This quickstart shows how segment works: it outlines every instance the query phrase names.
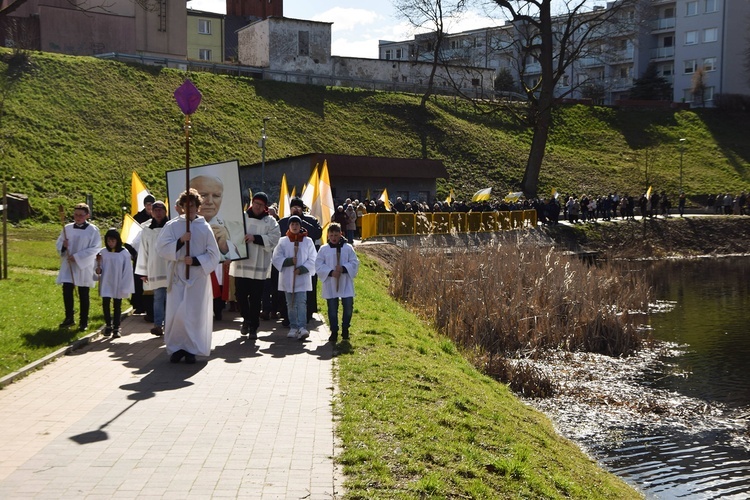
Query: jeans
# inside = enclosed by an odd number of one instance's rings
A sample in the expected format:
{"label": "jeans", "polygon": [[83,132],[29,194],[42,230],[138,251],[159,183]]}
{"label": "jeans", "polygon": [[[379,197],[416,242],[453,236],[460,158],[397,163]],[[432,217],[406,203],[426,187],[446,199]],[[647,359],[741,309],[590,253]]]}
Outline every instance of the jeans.
{"label": "jeans", "polygon": [[[330,329],[332,333],[338,333],[338,308],[339,298],[329,298],[327,302],[329,322]],[[353,312],[353,297],[346,297],[340,299],[343,306],[343,312],[342,325],[343,331],[348,332],[350,325]]]}
{"label": "jeans", "polygon": [[154,325],[161,327],[164,325],[165,316],[166,298],[166,287],[161,287],[153,290],[153,311]]}
{"label": "jeans", "polygon": [[290,328],[297,329],[305,327],[307,322],[307,292],[303,291],[293,293],[285,292]]}

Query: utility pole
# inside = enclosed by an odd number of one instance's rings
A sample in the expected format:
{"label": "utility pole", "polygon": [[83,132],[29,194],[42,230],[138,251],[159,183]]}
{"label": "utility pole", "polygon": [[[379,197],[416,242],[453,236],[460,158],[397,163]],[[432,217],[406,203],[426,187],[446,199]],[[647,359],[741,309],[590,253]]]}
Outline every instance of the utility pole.
{"label": "utility pole", "polygon": [[264,116],[261,134],[261,138],[259,141],[259,146],[261,149],[262,154],[261,177],[261,191],[265,191],[265,180],[264,173],[265,167],[266,145],[267,136],[266,131],[266,126],[267,122],[272,118]]}

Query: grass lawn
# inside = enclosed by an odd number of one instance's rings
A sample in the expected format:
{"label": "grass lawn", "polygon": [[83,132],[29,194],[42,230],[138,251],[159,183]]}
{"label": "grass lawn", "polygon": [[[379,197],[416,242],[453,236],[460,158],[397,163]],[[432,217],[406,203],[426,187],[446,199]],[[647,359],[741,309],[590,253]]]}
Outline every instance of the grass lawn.
{"label": "grass lawn", "polygon": [[[60,232],[60,227],[55,225],[37,225],[29,227],[8,228],[8,279],[0,281],[0,294],[3,298],[0,308],[0,377],[16,371],[31,362],[35,361],[85,335],[75,329],[61,329],[57,326],[64,318],[61,287],[55,281],[60,260],[55,251],[55,242]],[[97,328],[103,324],[102,305],[98,294],[95,290],[91,295],[91,301],[89,325],[90,329]],[[79,306],[76,299],[76,313]]]}

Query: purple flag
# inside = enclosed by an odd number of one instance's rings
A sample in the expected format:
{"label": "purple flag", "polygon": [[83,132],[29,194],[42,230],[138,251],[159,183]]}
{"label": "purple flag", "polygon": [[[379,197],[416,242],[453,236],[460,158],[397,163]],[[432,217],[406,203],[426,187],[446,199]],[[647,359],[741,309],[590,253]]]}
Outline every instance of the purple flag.
{"label": "purple flag", "polygon": [[189,79],[186,79],[184,83],[174,92],[174,96],[181,111],[186,115],[192,115],[198,107],[201,101],[202,94]]}

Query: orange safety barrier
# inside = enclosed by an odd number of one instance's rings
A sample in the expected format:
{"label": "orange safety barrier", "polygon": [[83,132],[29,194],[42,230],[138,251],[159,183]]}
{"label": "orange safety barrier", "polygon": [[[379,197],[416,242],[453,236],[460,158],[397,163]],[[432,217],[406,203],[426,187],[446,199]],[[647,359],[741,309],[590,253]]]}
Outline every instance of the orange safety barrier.
{"label": "orange safety barrier", "polygon": [[362,240],[379,236],[397,236],[423,234],[447,234],[453,232],[493,232],[536,227],[537,223],[537,212],[533,210],[489,212],[456,212],[414,213],[410,212],[394,213],[372,213],[364,215],[361,219]]}

